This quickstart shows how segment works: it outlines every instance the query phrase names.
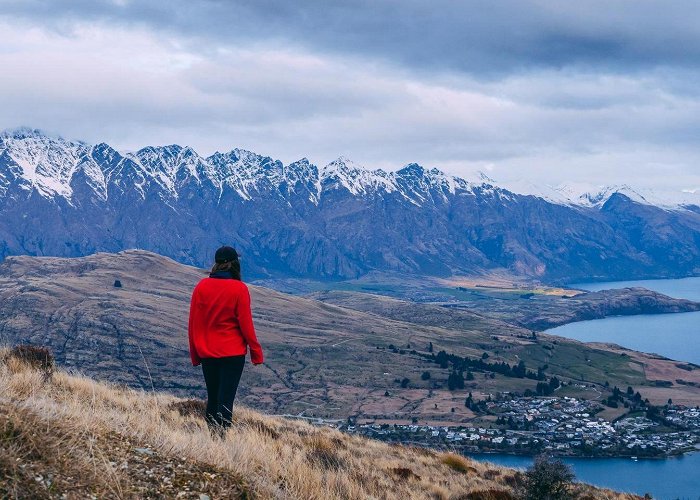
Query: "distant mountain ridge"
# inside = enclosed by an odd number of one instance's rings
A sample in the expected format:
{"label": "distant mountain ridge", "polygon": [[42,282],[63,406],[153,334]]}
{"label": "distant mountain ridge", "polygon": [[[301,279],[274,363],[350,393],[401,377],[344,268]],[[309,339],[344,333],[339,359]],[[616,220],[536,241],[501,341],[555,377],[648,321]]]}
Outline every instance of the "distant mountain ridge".
{"label": "distant mountain ridge", "polygon": [[177,145],[144,148],[134,153],[122,153],[104,143],[94,145],[49,136],[37,130],[22,128],[0,134],[0,258],[13,254],[76,256],[135,247],[155,251],[189,264],[207,265],[213,248],[227,241],[241,248],[250,277],[293,276],[327,279],[354,278],[372,270],[433,275],[478,274],[498,269],[546,280],[567,280],[686,276],[700,274],[700,210],[696,207],[658,207],[619,188],[585,204],[558,202],[550,197],[518,194],[498,186],[485,176],[473,182],[413,163],[395,172],[365,169],[342,157],[321,168],[304,159],[288,164],[238,148],[204,158],[191,148]]}
{"label": "distant mountain ridge", "polygon": [[684,209],[697,211],[700,207],[700,190],[685,190],[673,191],[648,188],[636,188],[626,184],[616,185],[597,185],[588,183],[564,183],[556,185],[543,184],[539,185],[525,181],[513,181],[499,184],[515,193],[538,196],[553,203],[588,207],[600,207],[614,194],[622,194],[636,202],[675,210]]}

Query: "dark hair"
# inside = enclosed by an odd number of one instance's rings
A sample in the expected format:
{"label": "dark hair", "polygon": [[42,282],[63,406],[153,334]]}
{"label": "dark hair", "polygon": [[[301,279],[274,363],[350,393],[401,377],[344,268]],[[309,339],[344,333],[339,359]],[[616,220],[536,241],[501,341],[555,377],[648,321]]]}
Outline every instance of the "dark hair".
{"label": "dark hair", "polygon": [[237,257],[236,259],[223,263],[215,263],[212,268],[210,274],[213,274],[219,272],[224,272],[228,271],[231,275],[232,278],[241,281],[241,271],[240,262]]}

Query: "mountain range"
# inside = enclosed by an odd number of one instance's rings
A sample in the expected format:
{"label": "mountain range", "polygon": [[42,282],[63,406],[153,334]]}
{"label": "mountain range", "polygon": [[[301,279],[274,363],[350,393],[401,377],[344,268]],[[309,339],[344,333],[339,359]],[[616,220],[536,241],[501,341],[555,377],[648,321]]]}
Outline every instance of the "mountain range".
{"label": "mountain range", "polygon": [[519,194],[482,176],[472,182],[412,163],[395,172],[365,169],[342,157],[320,168],[305,158],[287,165],[269,157],[239,149],[203,157],[191,148],[177,145],[144,148],[134,152],[121,152],[104,143],[93,145],[52,136],[25,127],[0,134],[0,257],[19,254],[71,257],[138,247],[166,255],[186,264],[202,266],[211,262],[213,249],[226,242],[240,249],[247,278],[296,277],[319,279],[351,279],[373,272],[442,276],[486,274],[500,272],[553,282],[687,276],[700,274],[700,208],[690,195],[683,203],[661,203],[630,188],[608,187],[597,192],[573,195],[570,190],[544,188],[537,194]]}

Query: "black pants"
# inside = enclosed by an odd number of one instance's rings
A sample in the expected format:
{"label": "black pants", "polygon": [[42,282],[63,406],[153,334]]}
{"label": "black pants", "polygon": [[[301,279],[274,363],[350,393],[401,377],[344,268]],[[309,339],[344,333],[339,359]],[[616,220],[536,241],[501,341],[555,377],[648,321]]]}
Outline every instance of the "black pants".
{"label": "black pants", "polygon": [[207,398],[206,418],[211,428],[225,429],[231,425],[233,404],[245,362],[245,355],[218,358],[202,358],[201,363],[207,389]]}

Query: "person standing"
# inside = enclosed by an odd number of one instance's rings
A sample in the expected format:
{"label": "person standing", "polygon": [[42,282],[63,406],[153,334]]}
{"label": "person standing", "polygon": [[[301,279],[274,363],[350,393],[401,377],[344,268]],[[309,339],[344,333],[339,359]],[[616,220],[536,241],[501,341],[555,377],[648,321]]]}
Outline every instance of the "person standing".
{"label": "person standing", "polygon": [[222,436],[231,424],[233,404],[249,347],[251,360],[255,366],[264,362],[263,352],[256,336],[252,316],[249,288],[241,281],[241,269],[238,254],[231,246],[223,246],[215,252],[215,262],[208,277],[201,280],[192,291],[188,328],[189,344],[192,365],[197,366],[201,364],[207,392],[206,420],[212,432]]}

